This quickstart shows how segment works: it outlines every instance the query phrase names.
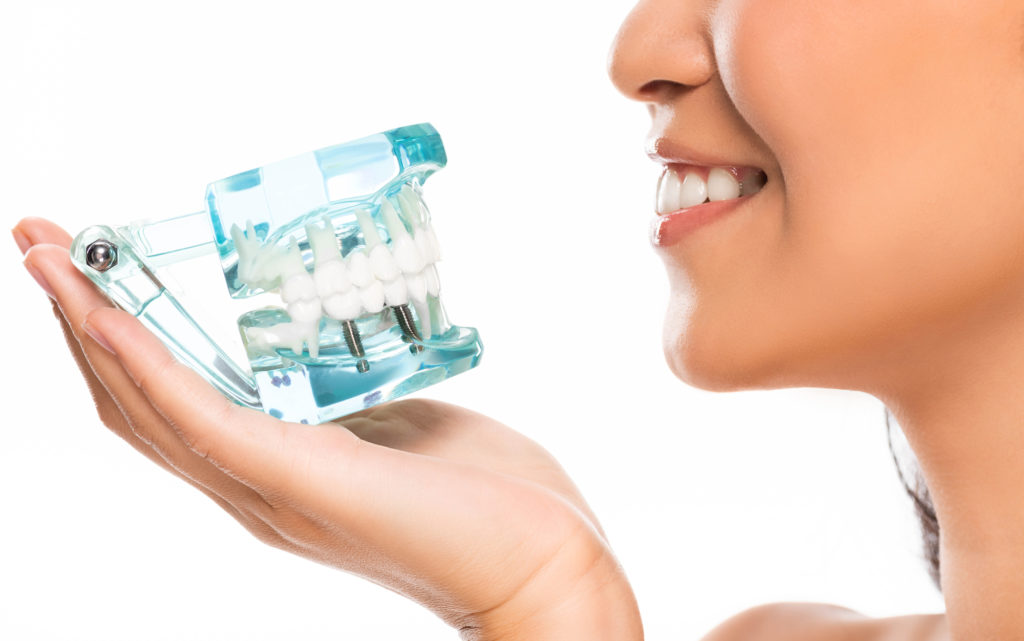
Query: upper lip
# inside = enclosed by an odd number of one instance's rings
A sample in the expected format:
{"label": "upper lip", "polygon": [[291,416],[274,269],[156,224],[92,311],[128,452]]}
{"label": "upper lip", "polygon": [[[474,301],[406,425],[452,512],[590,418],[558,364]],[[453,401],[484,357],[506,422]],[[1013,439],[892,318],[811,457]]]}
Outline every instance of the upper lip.
{"label": "upper lip", "polygon": [[664,165],[675,164],[696,165],[710,167],[755,167],[757,166],[739,163],[705,154],[666,137],[653,137],[646,140],[645,148],[647,155],[656,162]]}

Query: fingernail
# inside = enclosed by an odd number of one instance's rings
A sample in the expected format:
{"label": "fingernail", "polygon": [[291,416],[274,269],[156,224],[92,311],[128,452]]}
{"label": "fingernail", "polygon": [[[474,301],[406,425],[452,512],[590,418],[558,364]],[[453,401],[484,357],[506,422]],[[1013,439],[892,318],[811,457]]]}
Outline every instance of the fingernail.
{"label": "fingernail", "polygon": [[38,284],[47,294],[51,298],[55,300],[56,298],[54,291],[42,273],[35,267],[26,261],[24,264],[27,270],[32,276]]}
{"label": "fingernail", "polygon": [[89,323],[88,317],[83,323],[82,327],[87,334],[102,347],[112,354],[114,354],[113,348],[104,336],[99,330]]}
{"label": "fingernail", "polygon": [[12,235],[22,254],[24,255],[32,245],[32,242],[16,227],[11,229]]}

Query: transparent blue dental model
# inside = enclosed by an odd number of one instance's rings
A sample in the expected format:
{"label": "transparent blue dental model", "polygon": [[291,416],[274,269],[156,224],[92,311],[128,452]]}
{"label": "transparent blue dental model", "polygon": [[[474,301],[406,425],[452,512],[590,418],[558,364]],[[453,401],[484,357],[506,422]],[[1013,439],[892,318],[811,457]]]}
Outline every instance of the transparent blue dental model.
{"label": "transparent blue dental model", "polygon": [[290,421],[319,424],[409,393],[477,366],[483,350],[476,329],[450,325],[442,306],[436,265],[441,253],[420,191],[426,178],[447,164],[441,137],[431,125],[422,122],[290,158],[214,182],[206,190],[206,210],[162,221],[141,221],[118,227],[94,226],[79,233],[71,247],[72,260],[116,305],[138,317],[178,358],[205,377],[232,401]]}

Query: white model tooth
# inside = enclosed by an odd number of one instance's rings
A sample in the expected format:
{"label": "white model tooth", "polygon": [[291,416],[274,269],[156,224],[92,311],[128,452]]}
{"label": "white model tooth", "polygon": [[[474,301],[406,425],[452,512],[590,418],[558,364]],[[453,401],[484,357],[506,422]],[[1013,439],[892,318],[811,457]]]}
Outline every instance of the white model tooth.
{"label": "white model tooth", "polygon": [[425,299],[421,301],[414,301],[414,306],[416,310],[419,323],[419,327],[421,335],[424,339],[428,339],[433,336],[433,331],[429,311],[429,305]]}
{"label": "white model tooth", "polygon": [[317,298],[317,288],[313,278],[305,270],[291,276],[281,285],[281,296],[285,303],[289,303]]}
{"label": "white model tooth", "polygon": [[408,290],[409,297],[416,301],[424,301],[427,295],[426,280],[422,273],[406,274],[406,283]]}
{"label": "white model tooth", "polygon": [[268,339],[266,329],[262,327],[246,327],[244,330],[247,346],[249,349],[260,353],[269,354],[273,354],[273,347]]}
{"label": "white model tooth", "polygon": [[424,269],[422,273],[425,279],[427,293],[435,297],[439,295],[440,286],[438,274],[435,266],[431,264]]}
{"label": "white model tooth", "polygon": [[429,259],[430,262],[436,262],[441,260],[441,255],[440,246],[436,235],[432,227],[428,222],[423,225],[420,229],[420,233],[426,234],[427,242],[430,248]]}
{"label": "white model tooth", "polygon": [[754,171],[747,176],[741,183],[741,195],[745,196],[752,195],[759,192],[763,187],[766,181],[766,175],[760,171]]}
{"label": "white model tooth", "polygon": [[275,271],[279,272],[283,282],[294,275],[306,272],[301,252],[294,237],[290,237],[289,248],[275,262]]}
{"label": "white model tooth", "polygon": [[718,167],[710,169],[707,184],[707,195],[710,201],[720,201],[738,198],[740,194],[740,184],[733,174],[727,170]]}
{"label": "white model tooth", "polygon": [[409,301],[406,279],[401,276],[383,284],[386,304],[389,306],[396,306],[405,304]]}
{"label": "white model tooth", "polygon": [[289,349],[296,354],[303,354],[304,337],[302,332],[297,328],[294,332],[289,335],[289,342],[286,344]]}
{"label": "white model tooth", "polygon": [[384,219],[391,237],[391,249],[399,267],[405,274],[416,274],[424,268],[424,260],[416,246],[414,241],[399,218],[389,200],[385,198],[382,203],[380,209],[382,218]]}
{"label": "white model tooth", "polygon": [[396,260],[389,249],[384,244],[377,244],[370,252],[369,257],[372,267],[374,275],[379,279],[383,281],[391,281],[399,276],[401,272]]}
{"label": "white model tooth", "polygon": [[[259,249],[260,243],[253,230],[252,235],[248,235],[236,224],[232,224],[230,232],[238,258],[238,267],[237,272],[239,280],[248,286],[252,286],[254,262]],[[246,227],[251,227],[253,223],[249,221]]]}
{"label": "white model tooth", "polygon": [[415,235],[413,237],[414,242],[419,253],[425,265],[429,265],[433,262],[432,257],[432,249],[430,245],[430,242],[426,234],[421,228],[417,228]]}
{"label": "white model tooth", "polygon": [[309,355],[313,358],[317,358],[319,351],[319,337],[318,324],[314,324],[309,327],[305,336],[305,340],[308,347]]}
{"label": "white model tooth", "polygon": [[659,180],[657,191],[657,196],[656,211],[660,214],[666,214],[680,209],[680,191],[682,182],[678,176],[677,172],[671,169],[667,169],[662,175]]}
{"label": "white model tooth", "polygon": [[364,208],[359,208],[355,210],[355,215],[365,240],[367,248],[372,248],[382,243],[378,230],[369,213]]}
{"label": "white model tooth", "polygon": [[379,281],[375,280],[369,285],[359,290],[359,295],[364,309],[370,313],[375,313],[379,312],[383,309],[385,302],[385,292],[383,284]]}
{"label": "white model tooth", "polygon": [[398,265],[405,274],[415,274],[421,271],[424,266],[424,260],[416,246],[415,242],[408,234],[392,239],[392,248],[395,259]]}
{"label": "white model tooth", "polygon": [[245,333],[250,346],[267,353],[274,353],[275,349],[285,347],[297,354],[302,354],[304,342],[309,346],[310,355],[314,358],[318,356],[319,341],[318,330],[318,323],[303,323],[294,321],[265,328],[261,327],[254,327],[246,328]]}
{"label": "white model tooth", "polygon": [[245,231],[234,224],[230,231],[239,259],[237,275],[240,281],[251,288],[271,290],[279,284],[280,273],[278,267],[281,261],[282,252],[273,246],[265,246],[256,234],[253,222],[248,220]]}
{"label": "white model tooth", "polygon": [[688,173],[684,178],[679,189],[679,208],[685,208],[701,204],[707,199],[707,186],[704,180],[700,176],[695,173]]}
{"label": "white model tooth", "polygon": [[314,272],[313,277],[319,297],[324,298],[335,293],[343,293],[349,290],[352,285],[348,271],[339,255],[338,260],[331,260],[317,265]]}
{"label": "white model tooth", "polygon": [[311,300],[300,300],[289,303],[287,309],[290,317],[294,321],[306,324],[312,323],[319,320],[321,316],[321,304],[318,298]]}
{"label": "white model tooth", "polygon": [[322,300],[322,306],[324,311],[330,317],[337,320],[351,320],[358,317],[362,309],[362,302],[358,289],[350,289],[349,291],[339,294],[334,294]]}
{"label": "white model tooth", "polygon": [[340,258],[340,254],[336,236],[332,225],[329,218],[325,216],[323,220],[324,227],[320,227],[310,223],[305,225],[307,239],[313,252],[315,261],[317,265]]}
{"label": "white model tooth", "polygon": [[352,251],[346,258],[349,275],[352,283],[357,287],[364,287],[370,284],[374,279],[372,266],[369,259],[361,248]]}
{"label": "white model tooth", "polygon": [[397,194],[399,203],[408,220],[415,221],[413,224],[418,224],[426,221],[427,217],[425,207],[413,188],[407,182]]}

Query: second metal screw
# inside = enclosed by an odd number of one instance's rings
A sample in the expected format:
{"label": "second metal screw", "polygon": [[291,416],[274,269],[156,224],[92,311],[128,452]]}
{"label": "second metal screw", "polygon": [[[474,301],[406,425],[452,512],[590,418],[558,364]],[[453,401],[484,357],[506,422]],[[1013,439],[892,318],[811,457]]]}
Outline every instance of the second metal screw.
{"label": "second metal screw", "polygon": [[358,329],[354,321],[350,320],[342,321],[342,327],[346,343],[351,353],[355,358],[359,359],[356,365],[357,371],[364,373],[369,370],[369,364],[365,358],[365,352],[363,347]]}
{"label": "second metal screw", "polygon": [[[397,323],[401,329],[403,334],[407,338],[422,341],[419,331],[415,324],[411,311],[408,304],[403,304],[392,307],[396,318]],[[423,346],[418,344],[414,344],[416,351],[419,352],[423,350]]]}

